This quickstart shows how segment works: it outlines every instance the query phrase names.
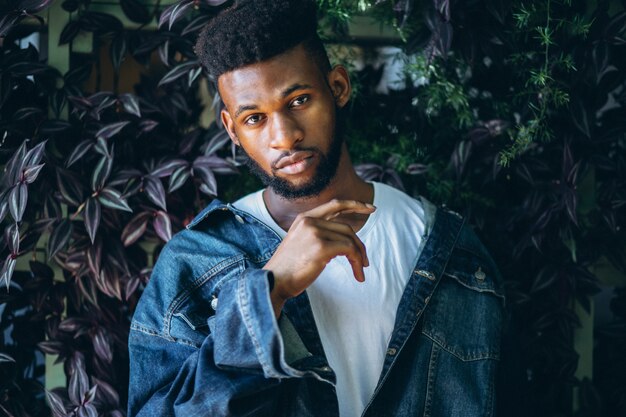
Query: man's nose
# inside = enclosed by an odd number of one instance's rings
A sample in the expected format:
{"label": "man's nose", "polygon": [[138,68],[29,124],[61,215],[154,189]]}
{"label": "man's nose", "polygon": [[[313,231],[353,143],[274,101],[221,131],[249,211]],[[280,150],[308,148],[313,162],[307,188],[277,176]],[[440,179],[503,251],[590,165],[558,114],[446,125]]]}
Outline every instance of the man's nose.
{"label": "man's nose", "polygon": [[284,149],[288,150],[293,148],[295,144],[301,141],[304,136],[304,132],[297,120],[292,116],[288,114],[278,114],[272,118],[270,135],[271,133],[271,147],[278,149]]}

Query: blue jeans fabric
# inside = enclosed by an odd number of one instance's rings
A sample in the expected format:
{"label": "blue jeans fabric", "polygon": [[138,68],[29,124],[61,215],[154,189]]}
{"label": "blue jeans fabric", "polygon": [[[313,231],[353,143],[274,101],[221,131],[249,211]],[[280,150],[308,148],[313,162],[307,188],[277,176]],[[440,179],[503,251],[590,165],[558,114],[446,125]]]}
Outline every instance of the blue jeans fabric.
{"label": "blue jeans fabric", "polygon": [[[130,357],[129,417],[182,416],[339,416],[333,372],[328,365],[306,293],[287,302],[280,320],[275,320],[269,296],[268,272],[261,269],[279,245],[280,239],[271,229],[253,217],[216,200],[165,246],[134,314],[129,341]],[[457,214],[438,209],[434,224],[398,306],[395,326],[375,393],[362,416],[368,417],[417,415],[430,417],[491,416],[495,414],[495,377],[500,351],[504,301],[499,274],[493,261],[476,236]]]}

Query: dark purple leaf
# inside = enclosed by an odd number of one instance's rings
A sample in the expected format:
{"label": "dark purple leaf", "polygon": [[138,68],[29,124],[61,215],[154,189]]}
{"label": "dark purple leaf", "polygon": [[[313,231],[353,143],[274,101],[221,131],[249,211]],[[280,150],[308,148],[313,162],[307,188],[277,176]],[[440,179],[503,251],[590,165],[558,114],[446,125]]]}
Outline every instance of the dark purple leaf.
{"label": "dark purple leaf", "polygon": [[104,110],[116,104],[117,100],[113,94],[109,92],[98,92],[89,97],[96,105],[95,109],[91,113],[92,116],[98,120],[100,120],[100,113]]}
{"label": "dark purple leaf", "polygon": [[20,235],[19,230],[17,223],[13,223],[5,228],[5,242],[7,243],[9,250],[12,254],[18,254],[19,252]]}
{"label": "dark purple leaf", "polygon": [[143,119],[139,124],[139,126],[142,132],[145,133],[152,131],[159,123],[156,121],[147,119]]}
{"label": "dark purple leaf", "polygon": [[406,172],[410,175],[420,175],[424,174],[428,172],[428,165],[423,164],[419,163],[412,163],[414,164],[410,164],[406,169]]}
{"label": "dark purple leaf", "polygon": [[17,110],[13,115],[13,121],[26,121],[31,118],[40,120],[43,113],[41,109],[36,107],[24,107]]}
{"label": "dark purple leaf", "polygon": [[183,186],[186,181],[190,177],[191,173],[190,169],[184,166],[175,170],[170,177],[169,181],[168,192],[171,193]]}
{"label": "dark purple leaf", "polygon": [[202,67],[200,66],[192,70],[188,73],[188,87],[192,87],[192,86],[194,82],[202,72]]}
{"label": "dark purple leaf", "polygon": [[[116,34],[112,41],[110,45],[109,52],[110,58],[114,69],[116,73],[120,73],[119,72],[121,65],[125,58],[127,51],[127,46],[125,33],[123,31]],[[122,0],[122,5],[124,2]]]}
{"label": "dark purple leaf", "polygon": [[8,201],[9,205],[9,210],[13,219],[17,222],[21,221],[25,210],[28,197],[28,192],[26,183],[22,183],[14,186],[9,193],[9,197]]}
{"label": "dark purple leaf", "polygon": [[11,158],[4,168],[3,179],[3,183],[8,187],[17,184],[20,178],[23,169],[25,165],[25,157],[27,152],[26,145],[27,141],[23,141],[18,149]]}
{"label": "dark purple leaf", "polygon": [[57,355],[62,352],[65,348],[64,343],[59,341],[54,341],[50,340],[48,341],[44,341],[37,344],[38,348],[43,352],[47,354],[53,355]]}
{"label": "dark purple leaf", "polygon": [[72,95],[74,96],[69,96],[67,97],[68,101],[75,107],[73,108],[84,111],[88,111],[92,109],[93,107],[93,103],[87,98],[80,96],[76,96]]}
{"label": "dark purple leaf", "polygon": [[577,184],[578,173],[580,169],[581,163],[580,161],[573,165],[571,169],[567,174],[566,180],[568,184],[575,185]]}
{"label": "dark purple leaf", "polygon": [[105,187],[100,191],[98,195],[98,199],[102,205],[111,208],[125,211],[132,212],[132,210],[129,206],[126,200],[122,196],[120,192],[114,189],[109,187]]}
{"label": "dark purple leaf", "polygon": [[543,230],[550,221],[553,213],[551,209],[548,209],[541,214],[535,223],[532,230],[535,232]]}
{"label": "dark purple leaf", "polygon": [[83,194],[80,181],[72,174],[68,171],[57,169],[57,185],[63,199],[67,203],[73,206],[80,206],[81,202],[83,199]]}
{"label": "dark purple leaf", "polygon": [[130,123],[130,121],[121,121],[123,122],[118,122],[110,124],[105,126],[96,133],[96,137],[101,137],[105,139],[108,139],[120,132],[126,125]]}
{"label": "dark purple leaf", "polygon": [[54,272],[51,267],[41,262],[35,261],[30,261],[29,264],[30,269],[34,277],[43,278],[51,282],[54,276]]}
{"label": "dark purple leaf", "polygon": [[78,408],[77,411],[76,416],[79,417],[98,417],[98,414],[96,408],[91,404],[87,404]]}
{"label": "dark purple leaf", "polygon": [[97,240],[87,251],[87,264],[90,270],[95,276],[99,276],[102,263],[102,249],[101,240]]}
{"label": "dark purple leaf", "polygon": [[105,268],[100,271],[99,277],[97,281],[98,287],[102,292],[111,297],[114,297],[121,301],[122,300],[121,291],[120,281],[119,276],[115,273],[110,273],[109,268]]}
{"label": "dark purple leaf", "polygon": [[169,95],[170,102],[173,106],[173,111],[178,110],[183,113],[187,113],[189,110],[189,104],[185,95],[184,95],[179,92],[175,92]]}
{"label": "dark purple leaf", "polygon": [[134,294],[138,287],[140,283],[140,279],[136,277],[132,277],[134,278],[129,279],[126,285],[125,290],[125,300],[128,301],[133,294]]}
{"label": "dark purple leaf", "polygon": [[189,22],[181,32],[181,35],[184,36],[188,34],[197,32],[201,30],[206,24],[210,19],[210,15],[206,14],[202,14]]}
{"label": "dark purple leaf", "polygon": [[63,45],[72,42],[76,36],[80,33],[81,29],[81,25],[80,21],[76,20],[68,22],[62,31],[59,40],[59,45]]}
{"label": "dark purple leaf", "polygon": [[588,138],[592,137],[591,136],[591,130],[588,113],[582,100],[574,100],[571,104],[570,109],[573,123],[578,129],[581,132]]}
{"label": "dark purple leaf", "polygon": [[230,141],[230,137],[227,132],[223,129],[222,129],[213,136],[207,145],[206,149],[204,151],[204,155],[209,155],[213,154],[219,150],[224,148]]}
{"label": "dark purple leaf", "polygon": [[2,222],[8,212],[8,207],[9,205],[7,200],[6,199],[2,199],[1,201],[0,199],[0,223]]}
{"label": "dark purple leaf", "polygon": [[13,255],[8,255],[6,259],[0,272],[0,285],[5,284],[8,291],[13,273],[16,263],[16,259],[11,256]]}
{"label": "dark purple leaf", "polygon": [[355,170],[358,176],[362,178],[363,180],[368,181],[378,179],[381,177],[383,170],[382,166],[376,164],[370,163],[366,163],[364,164],[360,164],[355,166]]}
{"label": "dark purple leaf", "polygon": [[576,212],[577,208],[577,198],[576,193],[573,189],[569,189],[569,190],[565,192],[564,199],[566,210],[569,217],[572,222],[576,225],[578,225]]}
{"label": "dark purple leaf", "polygon": [[596,77],[597,82],[599,82],[601,76],[604,72],[609,62],[609,48],[607,44],[603,42],[598,42],[594,47],[592,51],[592,60]]}
{"label": "dark purple leaf", "polygon": [[153,222],[153,226],[156,233],[163,241],[167,242],[171,239],[172,235],[172,231],[171,222],[169,217],[167,213],[163,211],[157,211],[154,218]]}
{"label": "dark purple leaf", "polygon": [[91,187],[93,191],[97,191],[102,189],[108,178],[111,172],[113,164],[113,156],[102,156],[96,165],[95,169],[92,175]]}
{"label": "dark purple leaf", "polygon": [[98,402],[103,404],[106,408],[118,407],[120,400],[119,395],[115,389],[111,385],[106,382],[95,377],[93,377],[93,382],[98,388],[96,395]]}
{"label": "dark purple leaf", "polygon": [[64,406],[63,401],[60,396],[50,391],[46,390],[46,397],[48,404],[50,407],[54,417],[67,417],[67,413]]}
{"label": "dark purple leaf", "polygon": [[21,0],[18,6],[20,10],[26,10],[30,14],[37,13],[49,7],[53,2],[53,0]]}
{"label": "dark purple leaf", "polygon": [[8,34],[9,30],[13,27],[18,20],[21,15],[21,12],[11,12],[0,18],[0,38],[1,38]]}
{"label": "dark purple leaf", "polygon": [[53,119],[54,120],[47,120],[42,123],[40,129],[40,133],[43,135],[48,135],[61,133],[72,128],[72,124],[66,121]]}
{"label": "dark purple leaf", "polygon": [[88,80],[91,73],[93,69],[92,62],[87,61],[81,65],[77,65],[69,70],[64,76],[64,78],[66,85],[81,85]]}
{"label": "dark purple leaf", "polygon": [[201,178],[204,186],[199,189],[204,193],[211,196],[217,196],[217,182],[214,174],[211,169],[204,165],[195,165],[194,163],[193,173]]}
{"label": "dark purple leaf", "polygon": [[41,164],[37,165],[31,166],[24,170],[24,179],[27,184],[30,184],[36,180],[39,173],[45,164]]}
{"label": "dark purple leaf", "polygon": [[91,387],[91,388],[85,396],[84,401],[85,404],[89,404],[93,402],[96,396],[98,388],[98,385],[95,385]]}
{"label": "dark purple leaf", "polygon": [[167,39],[163,44],[159,46],[157,50],[160,61],[166,66],[169,67],[171,66],[169,60],[169,47],[170,43]]}
{"label": "dark purple leaf", "polygon": [[89,388],[88,377],[85,370],[84,364],[84,360],[81,354],[76,353],[70,366],[70,379],[68,387],[68,394],[71,402],[76,406],[81,405],[83,399]]}
{"label": "dark purple leaf", "polygon": [[52,232],[48,241],[47,249],[48,253],[48,259],[52,259],[57,253],[67,245],[71,236],[73,228],[72,223],[69,219],[62,219]]}
{"label": "dark purple leaf", "polygon": [[120,4],[124,13],[131,21],[142,24],[148,24],[152,19],[152,17],[146,6],[141,2],[137,0],[121,0]]}
{"label": "dark purple leaf", "polygon": [[106,13],[89,11],[82,14],[81,19],[81,28],[86,31],[107,33],[116,32],[122,29],[123,25],[121,21],[113,15]]}
{"label": "dark purple leaf", "polygon": [[125,94],[119,95],[119,99],[122,104],[124,109],[127,113],[132,114],[138,117],[141,117],[141,113],[139,105],[139,101],[135,95],[129,93]]}
{"label": "dark purple leaf", "polygon": [[18,62],[6,68],[7,73],[11,74],[15,77],[25,77],[33,75],[42,74],[51,71],[53,72],[57,70],[43,63],[33,62]]}
{"label": "dark purple leaf", "polygon": [[129,222],[122,231],[121,238],[124,246],[129,246],[136,242],[145,232],[147,227],[147,223],[152,215],[148,212],[142,212],[129,221]]}
{"label": "dark purple leaf", "polygon": [[159,179],[147,175],[144,179],[144,190],[147,196],[154,204],[158,206],[164,210],[166,210],[166,197],[165,190],[162,183]]}
{"label": "dark purple leaf", "polygon": [[535,278],[529,293],[534,294],[545,289],[554,284],[558,278],[558,274],[553,268],[549,267],[544,267]]}
{"label": "dark purple leaf", "polygon": [[93,140],[89,139],[81,142],[76,146],[68,158],[65,165],[69,167],[84,156],[94,145]]}
{"label": "dark purple leaf", "polygon": [[94,150],[101,155],[106,156],[110,155],[110,153],[107,144],[107,140],[101,137],[98,137],[94,146]]}
{"label": "dark purple leaf", "polygon": [[180,159],[173,159],[164,162],[154,169],[149,175],[153,177],[160,178],[165,177],[171,175],[176,170],[182,167],[187,167],[188,163],[186,160]]}
{"label": "dark purple leaf", "polygon": [[95,333],[93,339],[94,351],[98,357],[107,363],[111,363],[113,359],[113,355],[109,341],[108,335],[105,329],[100,326]]}
{"label": "dark purple leaf", "polygon": [[179,141],[178,150],[178,155],[186,155],[192,151],[199,137],[200,131],[199,129],[194,129],[183,136],[182,140]]}
{"label": "dark purple leaf", "polygon": [[175,67],[166,74],[160,81],[158,86],[166,85],[164,84],[170,83],[181,77],[186,75],[193,70],[195,70],[199,65],[198,60],[189,60]]}
{"label": "dark purple leaf", "polygon": [[159,22],[159,27],[162,27],[167,21],[168,25],[168,30],[170,30],[176,21],[183,17],[189,10],[193,5],[193,0],[187,0],[177,3],[165,9],[160,17]]}
{"label": "dark purple leaf", "polygon": [[58,326],[58,330],[69,333],[75,333],[82,329],[88,327],[89,323],[86,319],[77,317],[72,317],[62,321]]}
{"label": "dark purple leaf", "polygon": [[622,11],[614,16],[612,18],[604,28],[605,34],[610,37],[616,37],[621,35],[626,29],[626,11]]}
{"label": "dark purple leaf", "polygon": [[40,163],[44,153],[47,140],[45,140],[35,146],[27,152],[24,158],[24,166],[28,166],[37,165]]}
{"label": "dark purple leaf", "polygon": [[203,193],[209,196],[214,197],[216,196],[216,191],[208,186],[206,183],[201,183],[200,187],[199,185],[199,190]]}
{"label": "dark purple leaf", "polygon": [[90,197],[87,201],[85,206],[84,219],[85,226],[90,238],[92,244],[95,240],[95,236],[101,219],[101,207],[100,203],[96,198]]}

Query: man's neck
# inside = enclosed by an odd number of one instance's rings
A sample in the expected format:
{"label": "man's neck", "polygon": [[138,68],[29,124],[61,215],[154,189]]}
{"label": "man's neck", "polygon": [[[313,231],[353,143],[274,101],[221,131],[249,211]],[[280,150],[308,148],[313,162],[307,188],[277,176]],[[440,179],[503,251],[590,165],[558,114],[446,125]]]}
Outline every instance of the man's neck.
{"label": "man's neck", "polygon": [[[373,186],[362,180],[356,173],[347,152],[343,152],[342,156],[335,176],[327,187],[317,195],[311,197],[296,199],[287,199],[275,193],[273,189],[267,187],[263,193],[263,199],[271,216],[282,229],[288,230],[298,214],[308,211],[334,199],[353,200],[373,204]],[[337,220],[350,225],[355,231],[361,228],[367,220],[367,216],[351,214],[338,216]]]}

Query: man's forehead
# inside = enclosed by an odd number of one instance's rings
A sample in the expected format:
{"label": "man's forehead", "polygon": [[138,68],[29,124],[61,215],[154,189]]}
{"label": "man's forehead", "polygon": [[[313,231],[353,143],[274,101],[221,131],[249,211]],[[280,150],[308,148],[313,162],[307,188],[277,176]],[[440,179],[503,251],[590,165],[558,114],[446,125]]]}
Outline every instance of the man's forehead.
{"label": "man's forehead", "polygon": [[222,74],[218,79],[218,87],[222,98],[230,97],[239,100],[269,95],[281,95],[285,90],[297,85],[313,88],[324,81],[320,70],[316,63],[302,47],[291,50],[264,61],[248,65]]}

